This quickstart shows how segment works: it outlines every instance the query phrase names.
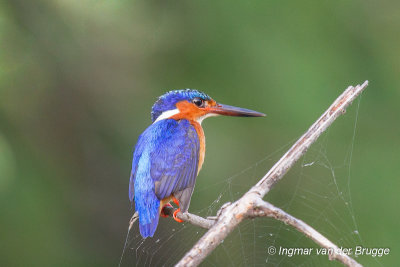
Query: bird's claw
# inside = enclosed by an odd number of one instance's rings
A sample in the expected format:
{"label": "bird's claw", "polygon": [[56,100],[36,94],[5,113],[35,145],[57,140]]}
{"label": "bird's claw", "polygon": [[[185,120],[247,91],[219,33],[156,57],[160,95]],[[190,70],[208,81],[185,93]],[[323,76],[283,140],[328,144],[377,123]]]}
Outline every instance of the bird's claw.
{"label": "bird's claw", "polygon": [[179,211],[180,213],[179,203],[178,199],[174,198],[176,197],[174,195],[172,199],[173,201],[176,205],[177,205],[178,209],[174,211],[173,216],[174,220],[180,223],[181,223],[183,222],[184,221],[178,218],[177,217],[176,215]]}
{"label": "bird's claw", "polygon": [[179,211],[180,213],[180,208],[178,208],[178,209],[174,211],[173,216],[174,220],[180,223],[184,222],[184,221],[178,218],[177,217],[176,215]]}

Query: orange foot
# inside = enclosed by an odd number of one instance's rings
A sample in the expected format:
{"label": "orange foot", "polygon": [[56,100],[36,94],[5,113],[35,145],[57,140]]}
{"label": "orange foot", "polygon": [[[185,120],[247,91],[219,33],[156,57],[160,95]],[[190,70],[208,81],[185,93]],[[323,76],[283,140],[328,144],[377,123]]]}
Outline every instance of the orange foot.
{"label": "orange foot", "polygon": [[178,206],[178,208],[173,214],[173,216],[174,220],[180,223],[184,222],[184,221],[176,217],[176,215],[179,211],[180,213],[179,202],[173,195],[173,199],[172,197],[174,203]]}
{"label": "orange foot", "polygon": [[169,217],[169,215],[164,213],[164,208],[167,207],[172,207],[172,205],[168,203],[166,204],[162,207],[160,215],[163,217]]}

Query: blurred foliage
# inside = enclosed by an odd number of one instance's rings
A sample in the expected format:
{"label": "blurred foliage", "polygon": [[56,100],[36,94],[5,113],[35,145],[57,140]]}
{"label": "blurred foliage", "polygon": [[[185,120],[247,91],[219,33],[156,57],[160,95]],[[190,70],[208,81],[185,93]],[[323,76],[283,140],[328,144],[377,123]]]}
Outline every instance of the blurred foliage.
{"label": "blurred foliage", "polygon": [[[204,123],[207,140],[207,157],[197,184],[200,188],[218,177],[226,177],[243,169],[300,135],[347,86],[369,80],[371,84],[361,98],[351,170],[351,188],[354,210],[364,242],[371,246],[391,247],[393,253],[381,259],[382,265],[393,266],[399,262],[400,236],[398,228],[399,178],[400,125],[399,120],[400,21],[398,1],[239,1],[152,1],[5,0],[0,3],[0,179],[1,244],[0,261],[2,266],[116,265],[122,250],[128,220],[132,212],[127,194],[132,149],[138,136],[150,123],[150,109],[156,97],[171,89],[192,88],[203,90],[220,102],[254,109],[269,114],[266,119],[211,119]],[[351,138],[352,131],[343,131],[354,124],[355,103],[350,110],[350,126],[345,123],[335,123],[335,135],[330,135],[330,147],[340,147]],[[194,195],[191,209],[211,203],[217,196],[203,191]],[[377,262],[365,258],[363,264],[372,265]],[[275,203],[285,197],[276,195]]]}

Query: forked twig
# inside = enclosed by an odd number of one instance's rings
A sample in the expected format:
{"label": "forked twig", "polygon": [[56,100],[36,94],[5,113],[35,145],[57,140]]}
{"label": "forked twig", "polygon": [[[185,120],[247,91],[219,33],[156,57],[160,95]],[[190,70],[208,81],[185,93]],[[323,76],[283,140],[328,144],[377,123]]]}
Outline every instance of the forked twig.
{"label": "forked twig", "polygon": [[[224,207],[211,227],[184,257],[180,260],[176,266],[196,266],[202,262],[227,236],[243,219],[252,217],[267,216],[275,218],[291,225],[321,246],[327,248],[332,248],[332,254],[328,255],[330,260],[337,260],[348,266],[362,266],[347,255],[339,252],[337,246],[307,224],[264,201],[262,199],[270,190],[287,172],[294,164],[329,126],[338,118],[362,91],[367,87],[369,81],[365,81],[362,85],[348,87],[334,102],[327,110],[308,130],[282,157],[258,183],[254,186],[237,201]],[[183,220],[193,222],[189,219],[196,215],[178,213],[178,217]],[[202,219],[211,224],[212,220]],[[204,225],[195,224],[199,226]]]}
{"label": "forked twig", "polygon": [[288,225],[290,225],[322,247],[323,248],[327,249],[330,260],[337,260],[348,266],[361,266],[360,264],[346,254],[338,247],[332,242],[313,228],[301,220],[296,218],[282,210],[267,202],[257,198],[255,208],[249,211],[249,217],[270,217],[283,222]]}

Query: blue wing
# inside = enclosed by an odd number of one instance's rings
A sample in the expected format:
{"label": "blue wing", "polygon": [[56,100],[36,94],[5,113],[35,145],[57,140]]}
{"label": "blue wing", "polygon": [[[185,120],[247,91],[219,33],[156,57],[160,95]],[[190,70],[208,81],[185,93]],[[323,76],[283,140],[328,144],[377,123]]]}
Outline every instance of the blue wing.
{"label": "blue wing", "polygon": [[180,201],[181,211],[187,211],[195,183],[195,179],[197,175],[199,151],[199,140],[196,131],[189,121],[185,120],[176,121],[172,119],[162,120],[149,126],[139,138],[138,142],[135,149],[130,180],[130,188],[129,192],[130,200],[135,200],[135,208],[139,215],[139,220],[140,230],[143,237],[153,236],[158,223],[160,199],[161,200],[174,194],[176,198]]}

